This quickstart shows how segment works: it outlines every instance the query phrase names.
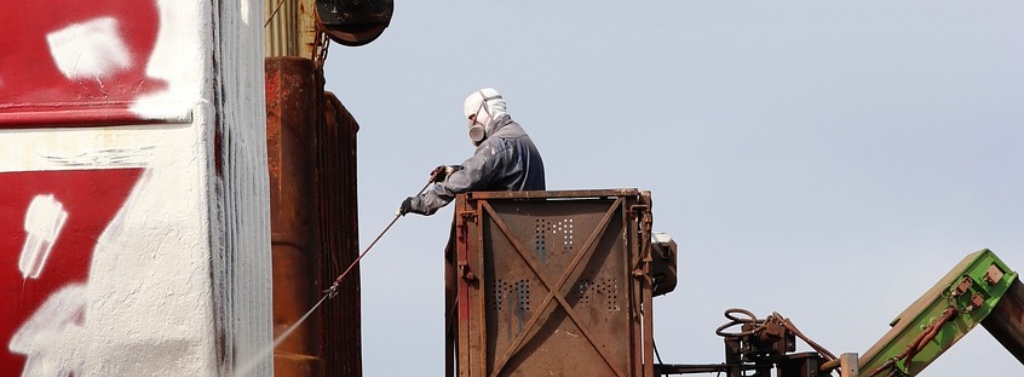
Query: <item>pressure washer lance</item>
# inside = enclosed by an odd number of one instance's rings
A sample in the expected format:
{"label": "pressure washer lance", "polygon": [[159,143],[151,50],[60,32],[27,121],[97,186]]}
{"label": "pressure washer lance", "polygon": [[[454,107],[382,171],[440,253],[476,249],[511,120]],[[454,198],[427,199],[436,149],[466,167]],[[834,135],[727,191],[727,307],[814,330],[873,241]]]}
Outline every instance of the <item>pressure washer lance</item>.
{"label": "pressure washer lance", "polygon": [[[357,258],[349,265],[347,269],[336,278],[331,287],[323,291],[329,299],[338,296],[338,288],[342,280],[350,271],[373,247],[383,236],[403,215],[399,209],[392,220],[385,228]],[[419,191],[416,196],[422,194],[432,183],[437,182],[439,177],[445,172],[445,166],[440,166],[433,170],[429,180]]]}
{"label": "pressure washer lance", "polygon": [[[383,236],[397,221],[403,215],[400,210],[396,212],[395,216],[387,226],[355,260],[336,278],[331,287],[323,291],[324,295],[321,299],[298,320],[276,338],[270,347],[264,350],[255,358],[248,361],[239,368],[236,369],[235,376],[245,376],[266,356],[275,349],[317,309],[328,299],[338,296],[338,288],[342,280],[352,269],[374,246]],[[429,181],[419,191],[416,195],[420,195],[433,183],[443,179],[442,175],[445,170],[445,166],[440,166],[431,173]]]}

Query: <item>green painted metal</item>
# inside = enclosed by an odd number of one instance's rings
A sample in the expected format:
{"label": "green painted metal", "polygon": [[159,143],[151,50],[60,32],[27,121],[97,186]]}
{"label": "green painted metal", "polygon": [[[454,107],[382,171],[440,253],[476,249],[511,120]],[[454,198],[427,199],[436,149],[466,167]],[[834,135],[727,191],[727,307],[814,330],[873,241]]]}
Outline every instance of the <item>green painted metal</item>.
{"label": "green painted metal", "polygon": [[[1011,270],[990,250],[984,249],[967,256],[933,287],[899,315],[891,324],[892,329],[860,357],[859,369],[862,376],[913,376],[919,373],[989,315],[1016,279],[1018,274]],[[932,338],[927,333],[935,333]]]}

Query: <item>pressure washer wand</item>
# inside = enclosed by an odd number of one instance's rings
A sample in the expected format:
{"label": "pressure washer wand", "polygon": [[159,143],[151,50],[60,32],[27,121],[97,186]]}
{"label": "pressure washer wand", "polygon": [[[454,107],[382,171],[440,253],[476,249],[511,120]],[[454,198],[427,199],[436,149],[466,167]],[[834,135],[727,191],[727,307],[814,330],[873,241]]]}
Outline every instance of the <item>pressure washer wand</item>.
{"label": "pressure washer wand", "polygon": [[[403,214],[399,211],[387,226],[371,243],[348,267],[345,271],[336,278],[331,287],[324,291],[324,296],[297,321],[276,338],[270,346],[260,352],[258,356],[250,360],[245,363],[235,371],[234,376],[245,376],[254,368],[290,335],[300,325],[329,298],[335,298],[338,294],[338,288],[342,280],[352,269],[373,247],[383,236],[397,221]],[[431,175],[430,179],[427,183],[416,195],[422,194],[429,187],[431,183],[437,182],[443,171],[443,165],[434,170]]]}
{"label": "pressure washer wand", "polygon": [[385,228],[357,258],[347,267],[345,271],[336,278],[331,287],[324,291],[329,298],[333,298],[338,294],[337,290],[342,280],[354,267],[372,248],[387,231],[393,226],[402,215],[400,213],[396,213],[395,217],[391,221]]}
{"label": "pressure washer wand", "polygon": [[[374,246],[404,214],[399,211],[385,228],[355,260],[336,278],[331,287],[324,291],[324,292],[328,298],[334,298],[338,293],[338,288],[341,282],[344,278]],[[417,196],[423,193],[432,183],[436,182],[438,177],[443,171],[443,167],[440,167],[432,172],[429,180],[419,191],[416,195]]]}

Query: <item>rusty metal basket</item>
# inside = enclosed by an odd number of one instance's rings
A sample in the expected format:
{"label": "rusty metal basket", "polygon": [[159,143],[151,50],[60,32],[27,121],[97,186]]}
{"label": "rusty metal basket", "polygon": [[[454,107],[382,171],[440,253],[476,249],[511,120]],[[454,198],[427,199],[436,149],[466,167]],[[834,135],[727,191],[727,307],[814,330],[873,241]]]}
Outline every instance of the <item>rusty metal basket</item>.
{"label": "rusty metal basket", "polygon": [[543,192],[477,192],[457,197],[452,237],[448,251],[448,349],[448,375],[471,376],[652,376],[651,314],[651,288],[649,275],[651,214],[649,193],[633,189]]}

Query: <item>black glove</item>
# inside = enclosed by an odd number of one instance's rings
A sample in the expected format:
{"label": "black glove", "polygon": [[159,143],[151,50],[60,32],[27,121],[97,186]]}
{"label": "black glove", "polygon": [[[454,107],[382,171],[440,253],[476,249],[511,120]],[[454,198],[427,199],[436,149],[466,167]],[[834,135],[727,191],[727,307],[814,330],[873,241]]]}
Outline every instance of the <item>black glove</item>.
{"label": "black glove", "polygon": [[408,213],[412,210],[412,204],[413,197],[408,197],[403,201],[399,210],[399,216],[403,216]]}

